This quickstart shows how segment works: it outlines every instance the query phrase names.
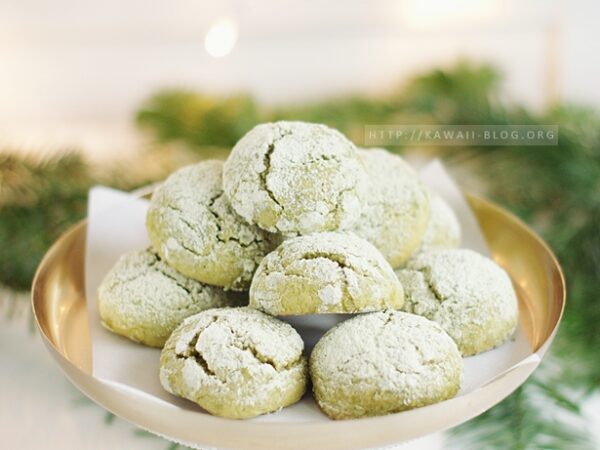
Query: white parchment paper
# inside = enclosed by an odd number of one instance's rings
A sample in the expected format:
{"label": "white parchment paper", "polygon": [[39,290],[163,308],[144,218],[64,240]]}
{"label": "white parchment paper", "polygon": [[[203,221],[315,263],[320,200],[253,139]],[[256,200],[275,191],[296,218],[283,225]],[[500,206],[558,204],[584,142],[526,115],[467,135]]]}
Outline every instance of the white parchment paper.
{"label": "white parchment paper", "polygon": [[[202,411],[199,407],[190,402],[176,398],[163,390],[159,382],[158,373],[160,351],[137,344],[107,331],[101,326],[97,305],[97,289],[103,278],[121,255],[130,251],[144,248],[150,245],[144,226],[147,202],[131,194],[103,187],[94,187],[89,196],[86,259],[86,295],[92,340],[93,362],[93,376],[120,389],[180,408]],[[465,358],[464,378],[460,395],[473,391],[527,359],[539,359],[538,355],[533,354],[523,329],[519,326],[514,336],[500,347],[476,356]],[[435,160],[424,167],[420,172],[423,180],[431,190],[446,200],[452,207],[458,216],[463,232],[461,247],[469,248],[489,256],[489,251],[475,218],[460,190],[439,161]],[[306,396],[303,400],[274,414],[267,415],[251,420],[264,421],[299,422],[329,420],[319,410],[310,396]],[[290,318],[290,322],[294,324],[310,346],[323,332],[345,318],[342,314]]]}

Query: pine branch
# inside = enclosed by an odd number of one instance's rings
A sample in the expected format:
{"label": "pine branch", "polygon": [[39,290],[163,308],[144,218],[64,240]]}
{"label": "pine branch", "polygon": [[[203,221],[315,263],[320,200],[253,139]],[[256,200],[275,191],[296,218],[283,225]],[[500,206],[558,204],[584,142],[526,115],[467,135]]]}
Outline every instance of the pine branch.
{"label": "pine branch", "polygon": [[13,289],[28,290],[35,270],[43,254],[56,237],[69,225],[85,215],[87,192],[93,181],[88,167],[77,154],[67,154],[55,158],[36,160],[7,155],[0,156],[0,245],[0,281]]}
{"label": "pine branch", "polygon": [[175,90],[165,90],[148,99],[137,114],[136,121],[142,129],[149,132],[160,142],[166,143],[176,141],[183,142],[193,149],[201,152],[205,146],[218,146],[230,148],[251,128],[260,122],[256,104],[252,98],[246,95],[241,95],[221,98],[189,91]]}
{"label": "pine branch", "polygon": [[597,447],[590,436],[587,422],[583,417],[578,401],[584,396],[583,392],[573,390],[561,382],[562,378],[560,368],[564,362],[549,355],[530,380],[497,406],[471,421],[452,430],[450,434],[450,448],[463,449],[512,449],[516,450],[551,449],[593,450]]}
{"label": "pine branch", "polygon": [[[44,159],[36,159],[8,153],[0,154],[0,258],[0,282],[10,288],[22,291],[29,290],[35,270],[46,250],[67,227],[86,216],[87,198],[90,187],[96,184],[104,184],[123,189],[129,190],[152,181],[165,176],[165,170],[174,166],[164,163],[158,168],[151,170],[136,170],[129,167],[127,171],[118,165],[107,168],[91,168],[79,153],[68,153]],[[148,168],[147,162],[159,159],[151,155],[147,157],[138,157],[136,166]]]}

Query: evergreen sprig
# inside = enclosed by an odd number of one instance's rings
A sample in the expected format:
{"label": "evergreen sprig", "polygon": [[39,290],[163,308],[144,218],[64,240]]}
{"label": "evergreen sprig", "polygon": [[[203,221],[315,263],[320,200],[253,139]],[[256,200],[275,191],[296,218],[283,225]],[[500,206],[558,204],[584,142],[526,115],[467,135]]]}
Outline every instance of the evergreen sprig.
{"label": "evergreen sprig", "polygon": [[[596,446],[588,432],[588,424],[583,417],[580,407],[573,399],[578,397],[572,391],[563,392],[560,379],[542,380],[537,376],[519,388],[500,405],[462,426],[451,430],[450,448],[463,449],[500,449],[523,450],[529,449],[566,450],[594,450]],[[543,371],[542,367],[537,371]]]}
{"label": "evergreen sprig", "polygon": [[74,153],[68,153],[61,156],[40,160],[8,154],[0,155],[0,249],[0,281],[7,286],[19,290],[29,289],[34,272],[45,251],[67,226],[85,216],[87,193],[93,182],[90,170],[81,157]]}
{"label": "evergreen sprig", "polygon": [[86,216],[88,190],[95,184],[104,184],[124,189],[131,189],[147,182],[145,178],[132,176],[133,170],[129,170],[126,177],[120,166],[111,166],[111,170],[101,170],[92,168],[78,152],[70,151],[54,156],[38,158],[30,156],[23,156],[5,149],[0,156],[0,283],[13,289],[23,291],[29,289],[36,268],[47,249],[66,228]]}
{"label": "evergreen sprig", "polygon": [[136,115],[137,124],[151,134],[160,142],[183,142],[189,144],[190,149],[200,149],[204,146],[231,147],[253,126],[259,122],[259,117],[257,107],[253,99],[246,95],[242,95],[226,97],[216,97],[187,91],[175,90],[166,90],[156,94],[146,101]]}

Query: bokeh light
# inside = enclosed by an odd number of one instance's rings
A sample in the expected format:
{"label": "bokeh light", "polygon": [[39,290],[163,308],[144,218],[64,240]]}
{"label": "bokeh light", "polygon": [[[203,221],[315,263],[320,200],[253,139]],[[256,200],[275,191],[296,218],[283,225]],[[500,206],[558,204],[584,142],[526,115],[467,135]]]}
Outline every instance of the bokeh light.
{"label": "bokeh light", "polygon": [[236,23],[231,19],[226,18],[218,20],[211,26],[206,35],[205,40],[205,48],[209,55],[216,58],[221,58],[226,56],[234,49],[238,36],[238,29]]}

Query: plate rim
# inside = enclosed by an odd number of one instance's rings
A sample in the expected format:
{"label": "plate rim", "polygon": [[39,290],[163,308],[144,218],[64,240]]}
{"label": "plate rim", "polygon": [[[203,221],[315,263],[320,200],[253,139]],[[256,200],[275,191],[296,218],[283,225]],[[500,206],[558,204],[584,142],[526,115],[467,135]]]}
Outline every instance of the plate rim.
{"label": "plate rim", "polygon": [[[119,390],[104,381],[95,378],[73,362],[59,349],[41,324],[36,304],[37,293],[42,275],[52,257],[62,245],[88,223],[86,217],[71,226],[53,243],[40,262],[33,279],[31,294],[31,304],[35,324],[41,335],[45,345],[70,381],[89,398],[114,414],[146,430],[192,446],[205,445],[219,445],[219,448],[234,448],[227,445],[223,447],[212,439],[203,442],[185,439],[181,440],[163,427],[157,427],[155,422],[146,419],[130,417],[124,410],[102,396],[100,385],[109,390],[115,390],[119,395],[139,400],[138,397]],[[315,431],[334,430],[335,435],[345,431],[351,432],[360,422],[362,428],[387,428],[399,427],[400,414],[412,413],[418,415],[425,415],[437,406],[458,399],[476,400],[475,395],[483,389],[500,388],[501,381],[511,373],[505,373],[472,392],[443,402],[409,411],[382,416],[340,421],[307,422],[303,423],[236,421],[206,414],[202,415],[202,422],[198,421],[199,426],[216,427],[221,428],[224,423],[235,426],[240,432],[249,431],[268,436],[273,429],[293,429],[297,432],[304,433],[311,429],[314,438]],[[468,415],[461,416],[460,420],[456,421],[449,420],[444,427],[436,430],[441,431],[457,425],[478,415],[499,402],[522,384],[535,369],[554,338],[563,316],[566,304],[566,286],[563,271],[553,251],[526,223],[509,211],[490,201],[479,196],[465,193],[470,204],[478,204],[504,216],[516,225],[540,246],[556,270],[560,287],[560,307],[554,320],[551,331],[532,353],[540,355],[537,362],[530,361],[509,370],[514,377],[518,377],[521,381],[509,389],[505,389],[501,397],[491,402],[483,402]],[[340,449],[365,448],[365,442],[359,439],[349,445],[346,441],[341,445],[332,444],[322,448]],[[400,440],[381,437],[382,442],[366,444],[368,446],[387,445],[422,436],[418,432]],[[293,441],[279,442],[277,448],[296,448]],[[174,408],[170,406],[173,411],[195,414],[195,411]],[[244,448],[265,448],[263,441],[263,445],[250,445]]]}

